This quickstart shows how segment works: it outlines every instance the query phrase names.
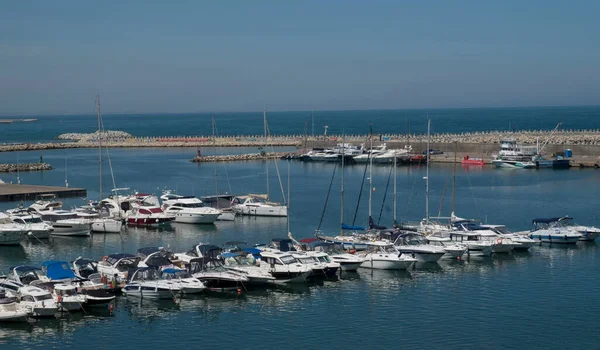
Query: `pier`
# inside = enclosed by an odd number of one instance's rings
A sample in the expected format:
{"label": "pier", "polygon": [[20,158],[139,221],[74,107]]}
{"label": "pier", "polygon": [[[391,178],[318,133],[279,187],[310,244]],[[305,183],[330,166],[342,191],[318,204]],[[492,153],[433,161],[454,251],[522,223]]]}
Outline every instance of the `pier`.
{"label": "pier", "polygon": [[22,163],[20,164],[0,164],[0,172],[14,172],[21,171],[19,172],[36,171],[41,171],[52,170],[52,165],[45,163]]}
{"label": "pier", "polygon": [[12,184],[0,183],[0,201],[20,201],[35,200],[38,195],[45,194],[56,194],[56,196],[61,198],[70,197],[85,197],[87,194],[87,190],[83,188],[73,188],[49,186],[17,184]]}

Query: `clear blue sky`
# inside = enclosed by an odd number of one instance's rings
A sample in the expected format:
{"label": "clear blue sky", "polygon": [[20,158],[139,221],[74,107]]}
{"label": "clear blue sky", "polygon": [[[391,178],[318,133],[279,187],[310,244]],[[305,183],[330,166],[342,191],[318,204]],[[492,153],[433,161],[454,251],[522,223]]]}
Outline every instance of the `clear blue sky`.
{"label": "clear blue sky", "polygon": [[600,1],[509,0],[501,1],[355,1],[349,0],[253,1],[34,1],[1,1],[0,8],[0,115],[93,113],[95,94],[101,94],[104,112],[122,113],[220,111],[275,110],[425,108],[493,106],[581,105],[600,104]]}

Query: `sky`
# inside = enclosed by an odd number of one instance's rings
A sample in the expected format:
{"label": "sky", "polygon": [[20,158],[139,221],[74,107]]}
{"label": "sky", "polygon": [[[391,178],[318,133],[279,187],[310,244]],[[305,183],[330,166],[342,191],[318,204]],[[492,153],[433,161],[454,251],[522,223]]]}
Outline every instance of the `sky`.
{"label": "sky", "polygon": [[0,115],[26,115],[94,113],[95,94],[100,94],[104,113],[170,113],[271,110],[324,110],[587,105],[600,105],[600,1],[513,0],[495,1],[424,0],[364,1],[349,0],[253,1],[153,1],[69,1],[0,1]]}

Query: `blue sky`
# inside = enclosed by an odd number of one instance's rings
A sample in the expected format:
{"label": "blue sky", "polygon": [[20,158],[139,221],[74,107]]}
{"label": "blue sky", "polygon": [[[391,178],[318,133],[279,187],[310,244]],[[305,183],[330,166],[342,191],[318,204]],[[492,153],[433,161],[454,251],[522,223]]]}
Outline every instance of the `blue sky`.
{"label": "blue sky", "polygon": [[269,110],[429,108],[497,106],[580,105],[600,104],[600,20],[600,1],[401,1],[304,0],[296,1],[21,1],[3,1],[0,5],[0,115],[16,115],[93,113],[95,94],[101,94],[104,112],[121,113],[228,111]]}

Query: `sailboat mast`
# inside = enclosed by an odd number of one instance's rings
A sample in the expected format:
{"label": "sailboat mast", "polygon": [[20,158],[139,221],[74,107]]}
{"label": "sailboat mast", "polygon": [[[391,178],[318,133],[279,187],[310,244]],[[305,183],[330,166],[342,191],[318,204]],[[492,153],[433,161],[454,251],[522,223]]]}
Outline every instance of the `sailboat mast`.
{"label": "sailboat mast", "polygon": [[373,137],[372,126],[370,126],[370,149],[371,155],[369,158],[369,220],[371,219],[372,215],[372,173],[373,155],[372,150],[373,152]]}
{"label": "sailboat mast", "polygon": [[267,127],[266,114],[266,110],[264,110],[263,113],[264,134],[264,139],[265,143],[264,148],[265,159],[266,169],[266,182],[267,200],[269,197],[269,161],[267,153],[268,142],[267,139]]}
{"label": "sailboat mast", "polygon": [[426,199],[425,203],[426,215],[426,222],[429,223],[429,175],[430,153],[430,119],[428,118],[427,140],[426,171]]}
{"label": "sailboat mast", "polygon": [[455,189],[456,172],[457,166],[457,145],[458,141],[455,141],[454,156],[454,167],[452,185],[452,190],[451,209],[451,213],[454,213],[454,209]]}
{"label": "sailboat mast", "polygon": [[340,195],[341,193],[340,214],[340,232],[342,236],[343,234],[343,229],[341,228],[344,221],[344,176],[345,154],[345,133],[343,133],[342,141],[343,145],[342,147],[341,172],[341,190]]}
{"label": "sailboat mast", "polygon": [[102,194],[102,187],[103,189],[102,182],[102,136],[101,117],[100,98],[98,94],[97,97],[96,101],[97,105],[98,125],[98,135],[99,157],[99,201],[101,201],[103,197]]}
{"label": "sailboat mast", "polygon": [[[215,155],[216,156],[217,156],[216,147],[216,141],[215,124],[215,120],[213,115],[212,117],[212,127],[213,147]],[[217,166],[217,162],[214,162],[214,171],[215,189],[215,193],[218,197],[219,194],[218,187]],[[219,205],[219,201],[217,197],[216,204],[217,202],[217,208]]]}
{"label": "sailboat mast", "polygon": [[393,164],[394,168],[394,173],[393,194],[393,215],[394,225],[396,225],[397,219],[396,213],[397,209],[397,159],[397,155],[395,150],[394,153],[394,160]]}
{"label": "sailboat mast", "polygon": [[291,166],[291,160],[288,159],[288,186],[287,190],[288,194],[287,213],[287,227],[288,235],[292,234],[291,233],[290,226],[290,207],[291,203],[290,196],[291,190],[290,192]]}

